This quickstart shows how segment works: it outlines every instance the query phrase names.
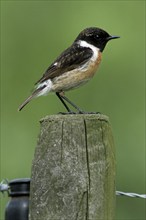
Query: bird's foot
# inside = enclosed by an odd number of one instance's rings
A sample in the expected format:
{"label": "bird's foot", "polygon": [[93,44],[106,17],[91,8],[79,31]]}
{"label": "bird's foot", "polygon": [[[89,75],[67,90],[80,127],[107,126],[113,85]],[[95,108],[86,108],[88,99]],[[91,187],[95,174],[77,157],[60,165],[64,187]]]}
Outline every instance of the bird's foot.
{"label": "bird's foot", "polygon": [[59,112],[58,114],[66,115],[70,115],[81,114],[102,114],[99,112],[86,112],[81,110],[77,112],[70,111],[68,112]]}
{"label": "bird's foot", "polygon": [[57,114],[67,115],[78,114],[76,112],[70,111],[68,112],[60,112]]}
{"label": "bird's foot", "polygon": [[77,114],[102,114],[99,112],[86,112],[82,111]]}

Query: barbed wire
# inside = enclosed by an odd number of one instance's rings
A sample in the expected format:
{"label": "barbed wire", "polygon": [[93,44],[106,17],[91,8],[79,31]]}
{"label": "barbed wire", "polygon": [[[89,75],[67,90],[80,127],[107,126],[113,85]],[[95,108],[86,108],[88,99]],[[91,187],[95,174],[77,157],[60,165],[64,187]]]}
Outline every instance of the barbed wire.
{"label": "barbed wire", "polygon": [[[146,194],[139,194],[131,192],[128,192],[116,191],[116,195],[119,196],[125,196],[135,198],[142,198],[146,199]],[[3,193],[6,191],[7,193],[9,189],[10,189],[8,180],[6,179],[4,180],[0,183],[0,192]]]}

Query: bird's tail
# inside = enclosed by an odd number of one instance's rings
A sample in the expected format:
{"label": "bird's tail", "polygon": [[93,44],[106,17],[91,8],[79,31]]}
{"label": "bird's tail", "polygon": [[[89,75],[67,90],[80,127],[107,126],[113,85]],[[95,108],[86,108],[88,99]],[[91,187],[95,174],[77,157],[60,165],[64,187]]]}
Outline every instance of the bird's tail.
{"label": "bird's tail", "polygon": [[20,111],[32,100],[35,96],[33,94],[30,96],[19,106],[18,111]]}
{"label": "bird's tail", "polygon": [[46,95],[51,89],[51,84],[49,83],[51,83],[50,79],[48,84],[47,86],[46,82],[39,85],[37,87],[31,95],[19,106],[18,111],[21,111],[25,106],[26,105],[33,99],[37,97],[42,95]]}
{"label": "bird's tail", "polygon": [[46,87],[44,86],[41,87],[41,86],[35,90],[34,91],[23,103],[19,106],[18,111],[20,111],[33,99],[39,96],[41,91]]}

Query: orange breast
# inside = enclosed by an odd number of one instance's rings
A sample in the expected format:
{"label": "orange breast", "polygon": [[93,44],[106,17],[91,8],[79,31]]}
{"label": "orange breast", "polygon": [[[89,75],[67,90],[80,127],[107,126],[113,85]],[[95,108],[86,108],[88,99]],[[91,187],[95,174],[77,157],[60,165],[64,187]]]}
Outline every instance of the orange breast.
{"label": "orange breast", "polygon": [[102,56],[100,51],[98,51],[98,56],[96,60],[95,61],[91,60],[89,62],[86,67],[86,64],[85,67],[69,71],[69,72],[64,73],[58,77],[57,77],[52,80],[53,84],[51,91],[56,92],[65,91],[73,89],[78,87],[83,84],[84,84],[91,79],[94,75],[101,61]]}
{"label": "orange breast", "polygon": [[95,73],[98,68],[99,65],[101,61],[102,55],[102,54],[99,50],[98,55],[98,59],[97,57],[96,61],[92,62],[94,61],[90,61],[89,65],[87,69],[84,73],[85,74],[79,74],[79,78],[80,76],[83,80],[84,78],[86,79],[90,78],[89,79],[93,77]]}

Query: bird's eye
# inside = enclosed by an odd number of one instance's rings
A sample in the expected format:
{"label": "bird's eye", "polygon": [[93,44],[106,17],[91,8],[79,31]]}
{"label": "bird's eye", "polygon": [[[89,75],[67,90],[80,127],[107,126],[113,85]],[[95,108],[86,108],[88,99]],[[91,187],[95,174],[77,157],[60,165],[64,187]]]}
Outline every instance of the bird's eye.
{"label": "bird's eye", "polygon": [[96,35],[96,38],[99,38],[99,35]]}

